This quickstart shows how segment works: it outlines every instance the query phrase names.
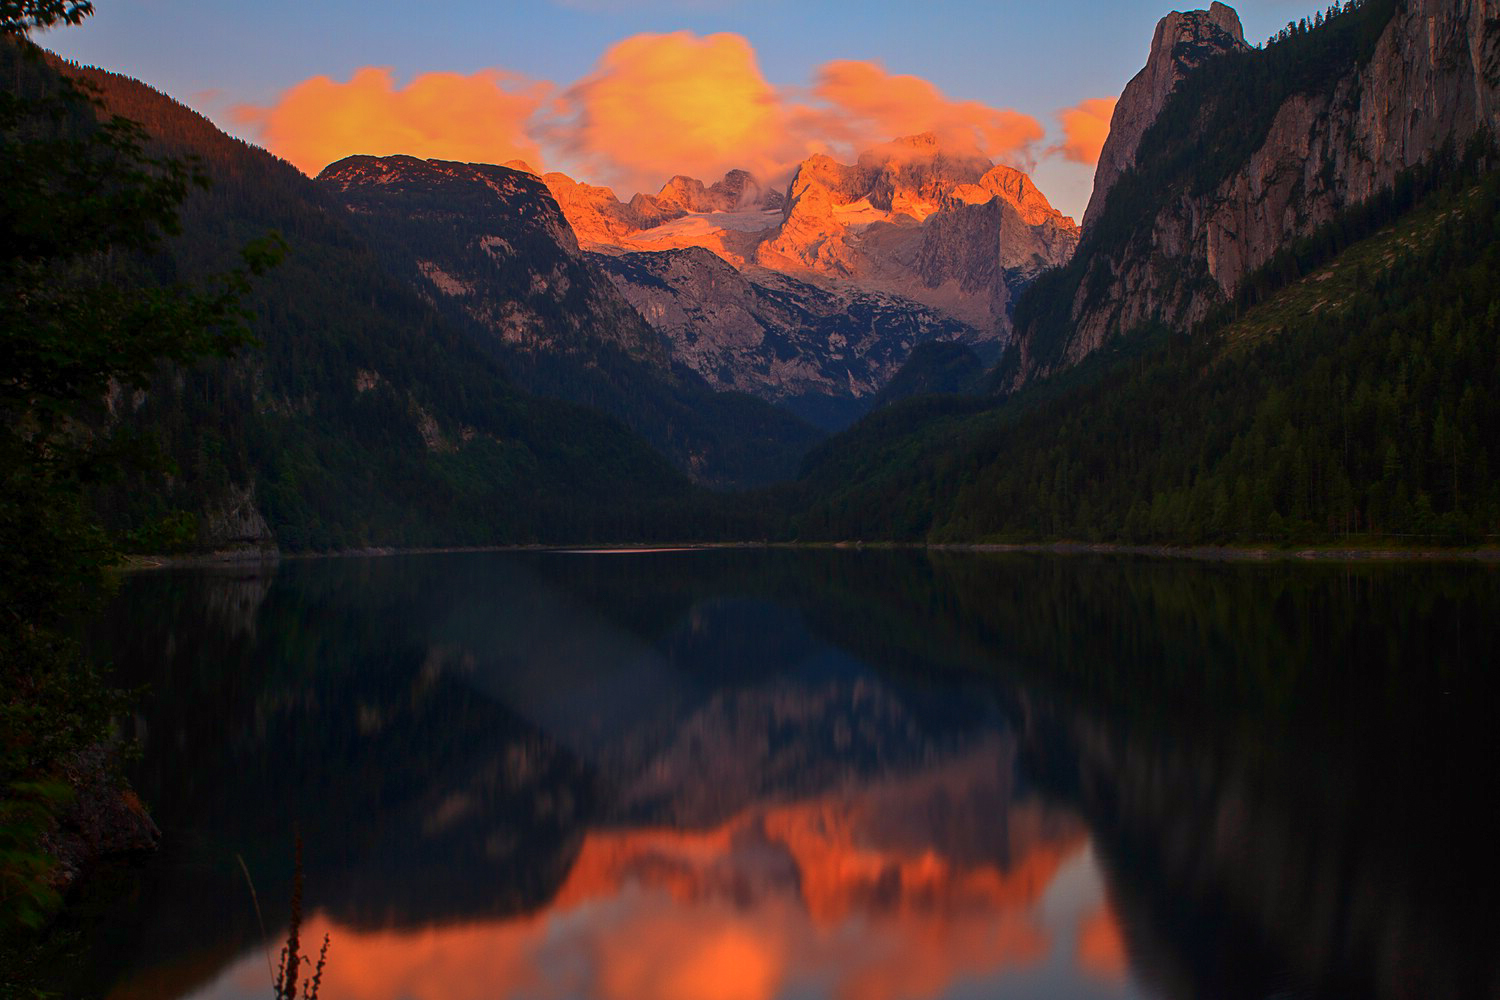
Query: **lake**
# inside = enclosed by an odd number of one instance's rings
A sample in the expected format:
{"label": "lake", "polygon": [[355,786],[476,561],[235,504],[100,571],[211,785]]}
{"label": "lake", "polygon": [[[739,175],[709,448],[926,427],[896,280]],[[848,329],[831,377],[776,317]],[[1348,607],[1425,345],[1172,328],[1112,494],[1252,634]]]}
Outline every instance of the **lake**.
{"label": "lake", "polygon": [[1500,658],[1500,570],[1484,565],[1213,563],[1117,557],[902,551],[699,550],[632,553],[520,552],[287,561],[274,568],[164,571],[128,576],[89,642],[123,685],[146,687],[126,727],[142,747],[131,777],[165,833],[162,852],[117,877],[119,901],[98,917],[64,992],[118,998],[270,998],[270,970],[287,926],[298,834],[306,873],[304,950],[331,936],[324,1000],[913,998],[1476,997],[1500,995],[1499,750],[1491,676]]}

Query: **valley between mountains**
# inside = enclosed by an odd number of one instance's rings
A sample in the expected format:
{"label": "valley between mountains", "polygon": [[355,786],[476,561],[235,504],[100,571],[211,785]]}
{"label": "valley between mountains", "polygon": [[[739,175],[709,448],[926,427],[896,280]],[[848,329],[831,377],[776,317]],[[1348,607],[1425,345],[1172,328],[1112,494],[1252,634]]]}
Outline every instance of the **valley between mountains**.
{"label": "valley between mountains", "polygon": [[1145,65],[1119,96],[1082,226],[1056,210],[1023,171],[923,134],[893,137],[847,163],[813,154],[786,177],[671,178],[659,191],[628,196],[522,163],[463,163],[401,155],[346,157],[311,178],[163,95],[114,72],[32,60],[7,43],[3,77],[35,88],[60,71],[96,86],[107,109],[142,123],[160,154],[198,157],[214,183],[186,200],[168,252],[130,267],[128,281],[198,280],[222,267],[246,240],[274,229],[291,248],[285,261],[256,282],[248,302],[257,347],[185,370],[163,366],[147,386],[116,386],[90,421],[94,434],[153,441],[170,460],[170,472],[143,470],[94,490],[93,506],[127,548],[252,554],[369,547],[668,540],[1104,541],[1165,543],[1484,542],[1500,533],[1499,260],[1495,137],[1500,126],[1500,17],[1488,0],[1354,0],[1253,44],[1228,6],[1168,14],[1141,45]]}

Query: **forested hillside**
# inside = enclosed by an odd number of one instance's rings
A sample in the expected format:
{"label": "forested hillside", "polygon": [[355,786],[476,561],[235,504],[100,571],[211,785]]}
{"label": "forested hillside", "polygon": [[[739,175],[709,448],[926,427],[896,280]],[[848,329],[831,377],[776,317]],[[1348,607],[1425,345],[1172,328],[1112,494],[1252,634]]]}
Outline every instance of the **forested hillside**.
{"label": "forested hillside", "polygon": [[322,170],[317,181],[345,209],[391,275],[416,287],[448,322],[499,363],[526,391],[588,405],[614,415],[699,483],[722,488],[758,485],[790,478],[808,449],[825,435],[791,413],[742,392],[716,392],[699,374],[669,360],[666,345],[579,246],[548,189],[532,175],[500,166],[392,157],[354,156]]}
{"label": "forested hillside", "polygon": [[[916,541],[1083,540],[1141,543],[1476,543],[1500,537],[1500,491],[1490,471],[1500,431],[1500,227],[1493,107],[1496,23],[1476,7],[1390,0],[1351,0],[1289,26],[1261,48],[1244,45],[1233,12],[1223,8],[1164,18],[1141,79],[1171,82],[1158,110],[1127,88],[1138,139],[1069,263],[1037,280],[1016,306],[1018,334],[991,375],[992,394],[930,396],[893,405],[810,455],[794,500],[791,533],[804,539],[884,538]],[[1415,101],[1393,135],[1390,101]]]}
{"label": "forested hillside", "polygon": [[[1191,337],[1160,328],[1123,339],[1076,368],[1003,400],[930,396],[893,407],[821,448],[807,464],[794,531],[800,538],[881,538],[944,541],[1071,539],[1172,543],[1365,540],[1474,543],[1500,535],[1500,481],[1492,474],[1500,417],[1500,176],[1485,171],[1496,155],[1485,139],[1462,161],[1450,156],[1285,252],[1248,282],[1241,303],[1223,310]],[[1374,234],[1344,247],[1348,234],[1374,230]]]}
{"label": "forested hillside", "polygon": [[[107,109],[142,123],[163,154],[197,157],[213,180],[210,189],[190,195],[181,214],[183,231],[166,254],[142,263],[154,280],[190,279],[228,267],[247,241],[278,231],[291,250],[246,301],[259,344],[233,358],[183,370],[164,368],[148,390],[113,392],[99,430],[160,448],[169,471],[150,467],[98,493],[108,526],[144,550],[274,544],[294,550],[356,547],[635,538],[721,533],[720,502],[699,490],[618,421],[582,406],[532,397],[516,388],[495,363],[444,320],[406,284],[390,276],[338,205],[288,164],[223,134],[198,114],[135,81],[100,70],[67,70],[98,89]],[[36,88],[56,63],[18,62],[18,50],[0,50],[0,79]]]}
{"label": "forested hillside", "polygon": [[[1281,243],[1304,235],[1391,183],[1394,174],[1436,151],[1441,135],[1425,149],[1406,137],[1435,126],[1428,109],[1411,108],[1411,123],[1390,124],[1380,116],[1408,99],[1398,85],[1423,86],[1416,53],[1402,51],[1396,12],[1412,6],[1392,0],[1350,0],[1287,27],[1265,45],[1212,54],[1184,75],[1140,139],[1133,165],[1111,186],[1070,262],[1038,279],[1016,306],[1016,345],[1003,376],[1012,385],[1075,363],[1106,341],[1159,321],[1181,331],[1204,322],[1207,312],[1241,290],[1242,279],[1275,253]],[[1364,72],[1381,44],[1390,64]],[[1446,85],[1453,69],[1430,69]],[[1152,52],[1154,61],[1177,56]]]}

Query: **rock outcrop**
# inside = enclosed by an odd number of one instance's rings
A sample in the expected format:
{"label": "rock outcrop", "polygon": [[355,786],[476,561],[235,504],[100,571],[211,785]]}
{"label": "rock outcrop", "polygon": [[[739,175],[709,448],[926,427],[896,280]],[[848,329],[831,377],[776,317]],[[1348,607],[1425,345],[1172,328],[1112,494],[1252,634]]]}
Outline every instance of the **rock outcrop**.
{"label": "rock outcrop", "polygon": [[1115,106],[1108,134],[1097,165],[1093,190],[1082,222],[1085,230],[1097,219],[1107,195],[1121,173],[1135,166],[1135,155],[1142,137],[1160,113],[1168,97],[1186,75],[1216,55],[1247,49],[1240,20],[1233,9],[1216,0],[1207,11],[1172,12],[1158,22],[1145,67],[1127,84]]}
{"label": "rock outcrop", "polygon": [[[409,275],[440,309],[485,330],[501,344],[521,351],[586,355],[606,345],[664,369],[669,365],[659,339],[580,253],[576,235],[548,187],[534,175],[507,167],[419,159],[408,156],[353,156],[330,165],[317,178],[354,215],[379,220],[379,229],[402,243],[414,256],[415,272]],[[601,190],[579,185],[573,194],[578,204],[606,206]]]}
{"label": "rock outcrop", "polygon": [[57,863],[51,874],[52,887],[64,893],[94,866],[110,858],[155,850],[160,842],[161,833],[137,794],[119,776],[120,747],[98,744],[76,753],[63,764],[63,775],[74,796],[42,839],[42,847]]}
{"label": "rock outcrop", "polygon": [[763,270],[741,272],[707,249],[692,247],[686,249],[598,256],[597,260],[624,296],[667,341],[674,359],[700,375],[716,389],[743,391],[783,405],[816,424],[837,428],[862,413],[875,393],[895,374],[915,346],[924,342],[973,339],[976,332],[942,312],[912,301],[851,287],[829,288]]}
{"label": "rock outcrop", "polygon": [[199,521],[198,549],[221,558],[237,560],[276,559],[279,554],[274,535],[257,505],[254,484],[244,487],[230,486],[217,501],[207,505]]}
{"label": "rock outcrop", "polygon": [[[1449,142],[1459,150],[1479,131],[1500,132],[1500,6],[1492,0],[1413,0],[1396,6],[1369,53],[1284,98],[1250,152],[1206,190],[1189,178],[1169,176],[1148,213],[1104,242],[1093,229],[1109,209],[1108,197],[1119,177],[1143,154],[1141,139],[1161,109],[1154,98],[1167,80],[1168,98],[1200,101],[1197,120],[1206,122],[1215,94],[1187,94],[1180,82],[1196,65],[1178,58],[1185,53],[1238,52],[1232,59],[1272,59],[1273,51],[1239,51],[1232,12],[1217,3],[1212,11],[1169,15],[1158,27],[1150,61],[1119,102],[1114,121],[1122,130],[1105,146],[1088,215],[1066,330],[1053,331],[1061,350],[1040,350],[1038,329],[1020,330],[1021,380],[1076,362],[1111,338],[1153,321],[1188,330],[1236,292],[1247,275],[1270,260],[1279,249],[1392,185],[1403,171],[1426,163]],[[1317,30],[1334,31],[1337,18],[1363,18],[1375,28],[1383,6],[1372,2],[1341,14]],[[1165,42],[1184,33],[1207,41],[1193,46]]]}

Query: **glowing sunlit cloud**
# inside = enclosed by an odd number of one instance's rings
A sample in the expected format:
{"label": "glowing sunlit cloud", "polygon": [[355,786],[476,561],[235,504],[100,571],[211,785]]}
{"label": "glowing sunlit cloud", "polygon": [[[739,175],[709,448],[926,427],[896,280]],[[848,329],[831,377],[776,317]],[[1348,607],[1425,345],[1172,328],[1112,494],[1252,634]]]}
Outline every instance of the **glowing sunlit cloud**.
{"label": "glowing sunlit cloud", "polygon": [[1116,102],[1116,98],[1092,98],[1083,101],[1074,107],[1058,112],[1057,118],[1064,134],[1063,142],[1049,148],[1048,153],[1058,153],[1069,160],[1091,166],[1097,164],[1104,143],[1110,130],[1110,121]]}
{"label": "glowing sunlit cloud", "polygon": [[899,136],[931,132],[953,151],[976,152],[1010,163],[1030,164],[1032,147],[1045,133],[1040,123],[1029,115],[947,96],[928,80],[892,73],[873,62],[836,61],[819,68],[813,86],[800,92],[775,88],[762,76],[751,44],[741,36],[727,33],[704,36],[678,32],[664,35],[642,34],[620,41],[605,54],[594,74],[568,89],[569,115],[555,124],[550,135],[596,178],[624,192],[654,191],[673,174],[682,173],[711,181],[733,168],[746,168],[764,181],[784,181],[796,164],[813,153],[826,152],[845,160]]}
{"label": "glowing sunlit cloud", "polygon": [[931,132],[952,152],[974,153],[1028,168],[1044,129],[1032,116],[948,96],[922,77],[890,73],[873,62],[835,61],[820,67],[810,88],[778,88],[764,79],[750,41],[733,33],[698,35],[683,31],[667,34],[638,34],[611,45],[590,75],[566,88],[494,69],[471,74],[425,73],[398,87],[387,69],[363,67],[344,83],[320,75],[291,87],[270,107],[240,106],[233,115],[270,149],[312,175],[343,156],[396,154],[497,163],[523,159],[536,171],[557,165],[580,180],[613,186],[625,199],[637,191],[656,192],[672,175],[685,174],[712,183],[733,168],[747,169],[763,183],[784,183],[798,163],[816,152],[847,161],[896,137]]}
{"label": "glowing sunlit cloud", "polygon": [[994,108],[976,101],[952,99],[927,80],[911,75],[890,73],[875,62],[843,60],[827,63],[818,71],[813,93],[829,106],[827,126],[829,133],[851,137],[860,147],[911,134],[933,132],[943,145],[957,152],[974,152],[1015,165],[1031,163],[1031,146],[1042,138],[1044,130],[1034,117],[1012,110]]}
{"label": "glowing sunlit cloud", "polygon": [[787,117],[780,93],[762,77],[752,48],[745,38],[731,34],[696,36],[688,32],[636,35],[615,44],[602,57],[595,72],[567,90],[572,116],[556,125],[551,136],[596,177],[627,192],[638,190],[655,191],[667,178],[680,173],[711,181],[738,167],[763,177],[778,173],[795,154],[788,150]]}
{"label": "glowing sunlit cloud", "polygon": [[386,155],[399,154],[464,161],[499,163],[518,158],[540,167],[542,150],[529,134],[532,120],[553,89],[550,84],[531,81],[493,69],[472,74],[428,73],[417,76],[404,87],[396,87],[388,68],[361,68],[345,84],[320,75],[293,86],[271,107],[240,106],[233,114],[237,123],[254,127],[260,140],[271,150],[311,176],[335,160],[354,154]]}

